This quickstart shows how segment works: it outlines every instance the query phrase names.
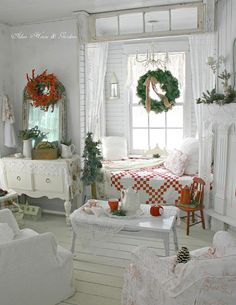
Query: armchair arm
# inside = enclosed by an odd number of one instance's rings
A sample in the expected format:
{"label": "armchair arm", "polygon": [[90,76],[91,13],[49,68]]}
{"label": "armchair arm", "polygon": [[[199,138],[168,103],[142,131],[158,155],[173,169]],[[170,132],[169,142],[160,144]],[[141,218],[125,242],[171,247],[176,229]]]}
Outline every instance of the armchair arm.
{"label": "armchair arm", "polygon": [[57,264],[57,244],[54,236],[51,232],[37,235],[24,239],[14,240],[0,245],[0,272],[1,276],[8,273],[14,273],[15,272],[19,274],[19,268],[23,272],[31,271],[32,272],[40,272],[42,265],[47,268],[51,268]]}
{"label": "armchair arm", "polygon": [[236,265],[235,263],[236,259],[236,255],[231,256],[218,258],[206,259],[192,259],[186,264],[178,264],[172,277],[168,279],[168,285],[166,288],[166,290],[171,297],[176,297],[185,292],[191,287],[196,286],[200,287],[202,282],[203,281],[208,278],[221,278],[233,276],[236,276]]}
{"label": "armchair arm", "polygon": [[1,210],[0,211],[0,223],[7,223],[9,226],[13,231],[15,235],[18,235],[20,232],[20,230],[15,218],[12,213],[9,209],[3,209]]}

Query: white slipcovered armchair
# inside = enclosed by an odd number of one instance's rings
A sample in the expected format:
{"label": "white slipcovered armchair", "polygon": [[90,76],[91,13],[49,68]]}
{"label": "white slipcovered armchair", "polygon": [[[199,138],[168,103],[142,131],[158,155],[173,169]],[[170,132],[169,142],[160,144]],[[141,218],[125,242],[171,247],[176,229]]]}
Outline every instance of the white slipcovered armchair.
{"label": "white slipcovered armchair", "polygon": [[122,305],[236,305],[236,240],[228,232],[220,231],[215,234],[213,241],[213,246],[208,248],[204,248],[191,252],[191,258],[189,262],[185,264],[177,264],[174,270],[173,267],[176,257],[158,257],[153,251],[146,248],[139,248],[134,254],[130,265],[125,275],[125,280],[122,297]]}
{"label": "white slipcovered armchair", "polygon": [[52,233],[39,234],[30,229],[26,229],[20,230],[13,215],[9,209],[0,210],[0,305],[54,305],[66,299],[72,295],[74,291],[73,278],[73,267],[72,254],[67,250],[57,245],[56,241]]}

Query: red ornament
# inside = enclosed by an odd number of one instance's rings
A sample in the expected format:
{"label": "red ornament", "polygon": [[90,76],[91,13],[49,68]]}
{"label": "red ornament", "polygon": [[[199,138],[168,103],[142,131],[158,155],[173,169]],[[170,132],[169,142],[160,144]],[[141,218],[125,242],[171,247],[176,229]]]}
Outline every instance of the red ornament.
{"label": "red ornament", "polygon": [[153,216],[161,216],[162,213],[164,209],[163,208],[161,205],[155,205],[151,206],[150,210],[150,214]]}

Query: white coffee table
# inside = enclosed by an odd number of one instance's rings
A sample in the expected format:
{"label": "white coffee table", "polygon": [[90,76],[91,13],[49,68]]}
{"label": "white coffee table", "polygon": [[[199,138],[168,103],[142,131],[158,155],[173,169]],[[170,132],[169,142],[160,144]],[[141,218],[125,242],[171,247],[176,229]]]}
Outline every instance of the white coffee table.
{"label": "white coffee table", "polygon": [[[173,233],[173,238],[176,252],[178,249],[178,243],[176,229],[176,225],[178,214],[178,208],[171,206],[164,206],[164,211],[163,215],[156,217],[151,216],[149,212],[150,206],[148,205],[141,205],[141,209],[143,210],[143,214],[136,218],[128,218],[120,216],[119,218],[111,218],[105,214],[99,217],[92,215],[89,216],[88,220],[91,225],[95,224],[99,226],[100,224],[102,227],[103,222],[109,225],[109,221],[113,225],[122,226],[122,228],[117,234],[145,237],[149,238],[152,237],[163,240],[165,249],[165,255],[169,256],[170,251],[169,242],[171,230]],[[83,207],[81,207],[74,211],[70,216],[73,231],[73,235],[71,248],[71,252],[74,253],[75,247],[76,238],[79,233],[77,224],[81,221],[85,221],[84,217],[86,213],[83,211]],[[106,201],[98,201],[105,208],[109,207]]]}

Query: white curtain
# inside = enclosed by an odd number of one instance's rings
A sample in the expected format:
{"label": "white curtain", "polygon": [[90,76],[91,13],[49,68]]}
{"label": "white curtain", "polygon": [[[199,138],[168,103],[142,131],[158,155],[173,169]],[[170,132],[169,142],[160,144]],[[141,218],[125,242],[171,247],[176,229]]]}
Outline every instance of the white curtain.
{"label": "white curtain", "polygon": [[86,106],[87,122],[86,126],[87,132],[92,132],[97,140],[101,137],[105,135],[105,98],[104,89],[106,70],[107,66],[108,44],[106,43],[91,43],[86,45]]}
{"label": "white curtain", "polygon": [[215,52],[215,33],[205,33],[207,34],[194,35],[189,37],[192,80],[193,97],[195,102],[195,108],[197,127],[197,131],[200,144],[199,155],[199,168],[198,172],[199,176],[205,180],[206,184],[204,203],[207,208],[209,207],[210,191],[211,174],[212,152],[212,141],[211,124],[206,124],[207,117],[204,111],[204,104],[196,104],[196,99],[203,96],[201,94],[207,90],[211,91],[215,86],[215,76],[210,68],[206,63],[208,56],[214,56]]}
{"label": "white curtain", "polygon": [[[214,56],[215,52],[215,33],[207,33],[201,34],[193,35],[189,37],[190,53],[191,68],[192,78],[192,86],[194,102],[196,99],[201,97],[203,92],[207,90],[212,90],[215,86],[215,77],[211,69],[206,63],[208,57]],[[195,108],[197,127],[198,136],[201,137],[202,124],[205,118],[204,119],[203,104],[195,104]]]}

